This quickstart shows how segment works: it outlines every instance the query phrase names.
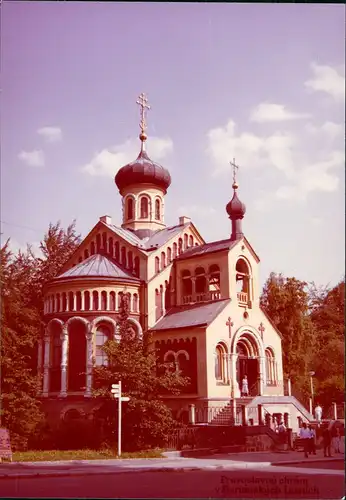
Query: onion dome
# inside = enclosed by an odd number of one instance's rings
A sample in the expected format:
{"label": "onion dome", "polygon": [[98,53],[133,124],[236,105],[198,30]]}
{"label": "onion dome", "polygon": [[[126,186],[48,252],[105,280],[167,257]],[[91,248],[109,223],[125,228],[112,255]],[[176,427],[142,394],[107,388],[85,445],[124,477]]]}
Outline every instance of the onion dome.
{"label": "onion dome", "polygon": [[227,204],[226,209],[230,219],[233,220],[242,219],[244,216],[246,212],[246,208],[245,204],[240,201],[237,195],[238,184],[235,181],[232,186],[234,192],[232,200]]}
{"label": "onion dome", "polygon": [[[126,165],[119,170],[115,177],[115,182],[120,192],[125,188],[131,185],[140,184],[152,184],[166,191],[171,183],[171,177],[169,171],[157,163],[153,162],[149,157],[143,147],[142,148],[136,160]],[[142,135],[141,139],[143,144],[144,137]]]}

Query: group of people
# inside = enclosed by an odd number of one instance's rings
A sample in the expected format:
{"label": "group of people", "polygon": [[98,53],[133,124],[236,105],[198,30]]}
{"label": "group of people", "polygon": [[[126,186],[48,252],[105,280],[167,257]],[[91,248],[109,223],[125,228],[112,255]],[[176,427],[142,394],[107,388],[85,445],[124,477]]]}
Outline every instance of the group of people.
{"label": "group of people", "polygon": [[304,440],[304,452],[306,459],[310,453],[316,455],[316,433],[314,429],[311,425],[307,425],[304,421],[300,430],[299,437]]}
{"label": "group of people", "polygon": [[[321,428],[322,433],[324,457],[330,457],[332,456],[331,452],[337,453],[344,453],[344,428],[340,429],[335,423],[331,426],[327,423],[324,423]],[[303,422],[300,432],[299,437],[304,440],[304,452],[306,459],[310,453],[316,455],[316,433],[313,427]]]}

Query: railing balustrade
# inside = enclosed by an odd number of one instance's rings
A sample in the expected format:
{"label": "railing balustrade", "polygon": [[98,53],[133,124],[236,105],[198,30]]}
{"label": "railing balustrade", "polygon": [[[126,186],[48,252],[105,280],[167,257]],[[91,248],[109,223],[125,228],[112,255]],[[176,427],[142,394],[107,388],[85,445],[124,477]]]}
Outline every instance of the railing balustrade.
{"label": "railing balustrade", "polygon": [[248,294],[245,292],[237,292],[237,298],[239,303],[243,304],[247,304],[248,302]]}
{"label": "railing balustrade", "polygon": [[184,295],[182,298],[182,302],[183,304],[187,304],[196,302],[198,303],[208,301],[212,301],[221,299],[221,292],[219,291],[208,291],[210,292],[201,293],[197,293],[193,295]]}

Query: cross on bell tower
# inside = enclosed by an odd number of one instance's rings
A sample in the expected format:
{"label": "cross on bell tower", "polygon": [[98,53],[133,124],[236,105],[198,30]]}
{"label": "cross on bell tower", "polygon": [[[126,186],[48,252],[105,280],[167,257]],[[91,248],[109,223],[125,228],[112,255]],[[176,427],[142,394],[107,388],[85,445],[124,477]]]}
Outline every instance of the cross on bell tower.
{"label": "cross on bell tower", "polygon": [[236,181],[236,174],[239,169],[239,167],[235,162],[235,158],[232,159],[234,160],[230,162],[230,164],[233,170],[233,182],[232,187],[233,189],[237,189],[238,187],[238,185]]}
{"label": "cross on bell tower", "polygon": [[146,129],[147,129],[146,115],[146,111],[151,109],[149,105],[148,106],[148,101],[147,96],[143,93],[141,93],[136,102],[140,107],[140,125],[141,132],[139,136],[139,137],[141,141],[141,149],[143,152],[144,148],[144,143],[147,139]]}

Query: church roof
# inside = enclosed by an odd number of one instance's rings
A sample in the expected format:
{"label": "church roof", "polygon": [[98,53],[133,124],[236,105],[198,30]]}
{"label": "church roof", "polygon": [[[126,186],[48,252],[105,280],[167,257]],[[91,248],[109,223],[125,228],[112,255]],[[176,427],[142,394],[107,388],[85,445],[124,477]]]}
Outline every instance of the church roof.
{"label": "church roof", "polygon": [[229,303],[231,299],[226,299],[222,300],[207,303],[173,307],[167,313],[151,330],[153,331],[179,329],[187,327],[208,326]]}
{"label": "church roof", "polygon": [[119,170],[115,177],[115,182],[120,192],[125,188],[132,185],[143,184],[153,184],[161,188],[162,188],[165,192],[171,183],[171,178],[167,169],[150,159],[145,150],[142,149],[136,160],[126,165]]}
{"label": "church roof", "polygon": [[178,256],[178,260],[183,260],[192,257],[224,250],[228,250],[232,248],[237,244],[239,240],[232,241],[229,239],[223,240],[203,244],[198,246],[192,247],[184,251],[184,253]]}
{"label": "church roof", "polygon": [[130,280],[139,282],[140,280],[132,275],[132,274],[126,271],[106,257],[99,254],[94,254],[88,258],[57,277],[56,279],[64,279],[94,277],[116,278]]}
{"label": "church roof", "polygon": [[191,223],[184,224],[184,226],[180,225],[173,226],[162,229],[157,231],[149,237],[142,239],[139,238],[133,231],[119,227],[114,225],[109,225],[104,223],[108,227],[114,232],[127,241],[131,244],[145,251],[152,250],[158,248],[162,246]]}

